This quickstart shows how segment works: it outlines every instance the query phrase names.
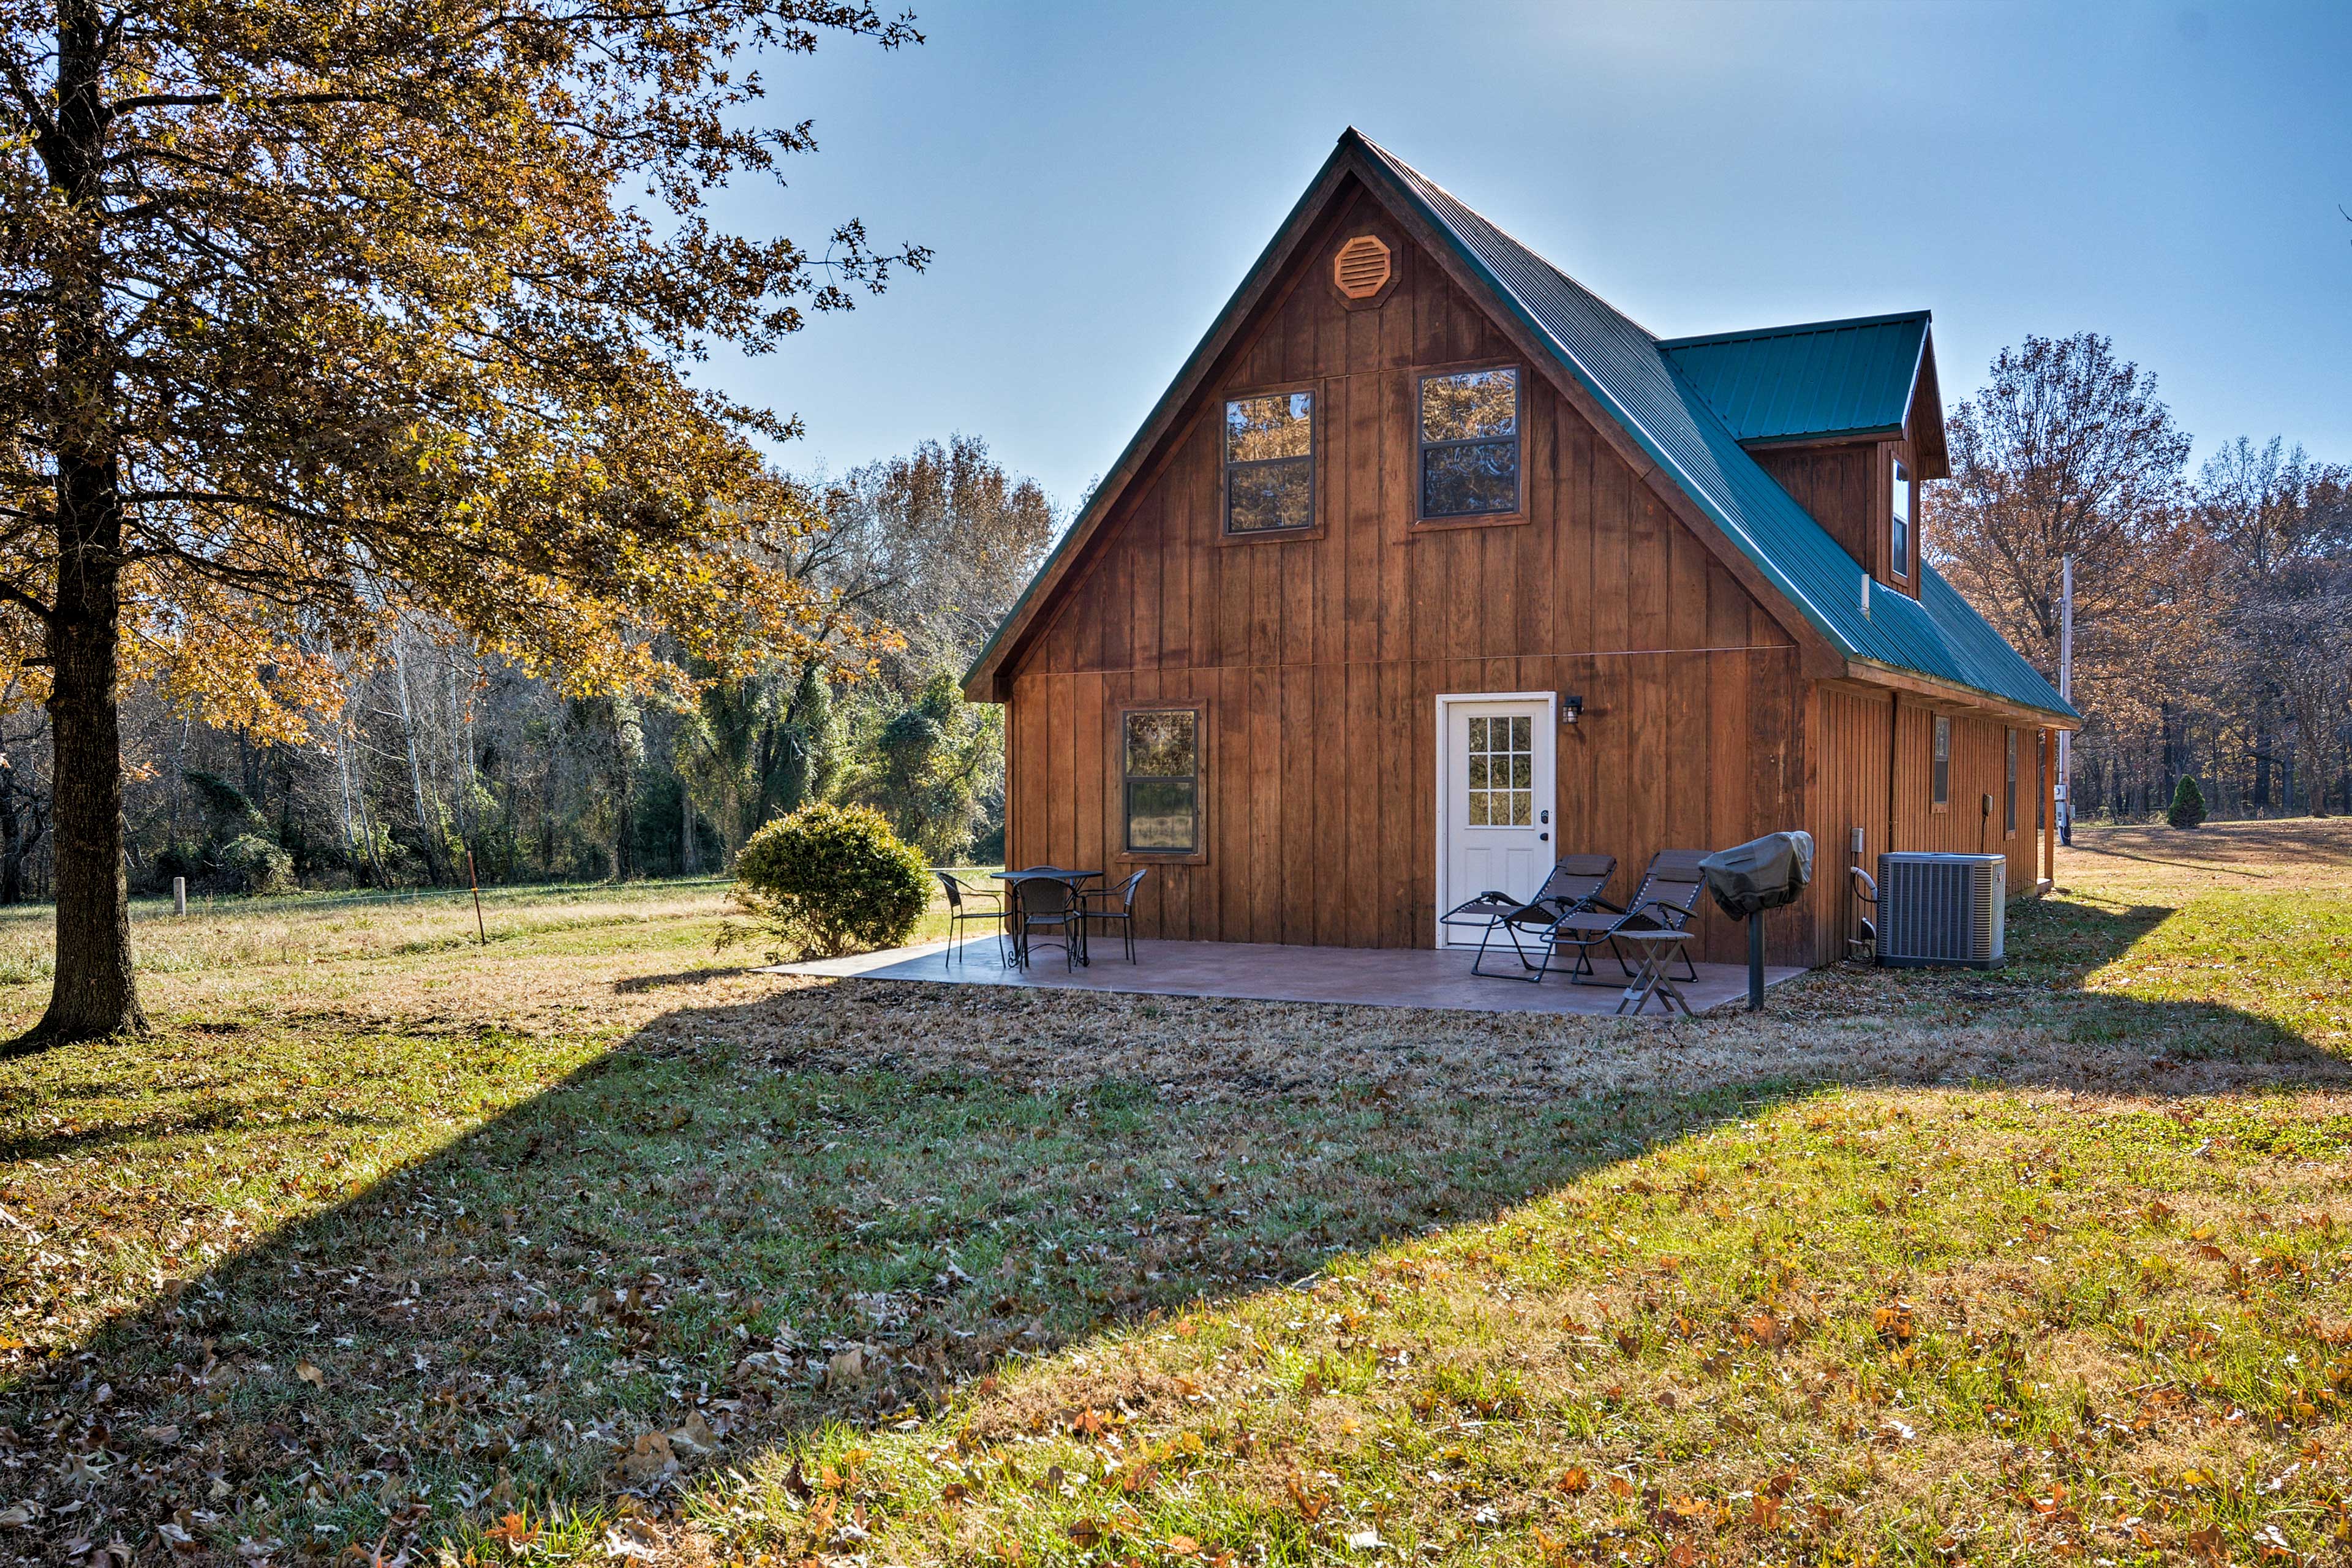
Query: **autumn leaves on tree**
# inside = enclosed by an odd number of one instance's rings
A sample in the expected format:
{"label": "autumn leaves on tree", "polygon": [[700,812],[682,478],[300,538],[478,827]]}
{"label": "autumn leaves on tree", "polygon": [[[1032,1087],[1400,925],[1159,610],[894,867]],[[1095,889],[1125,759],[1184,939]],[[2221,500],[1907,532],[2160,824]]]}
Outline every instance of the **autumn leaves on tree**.
{"label": "autumn leaves on tree", "polygon": [[855,222],[834,229],[824,251],[726,232],[704,210],[707,191],[811,145],[807,129],[761,125],[762,80],[746,55],[806,52],[828,31],[894,47],[919,40],[908,21],[816,0],[671,5],[434,3],[355,10],[283,0],[123,8],[69,0],[8,7],[0,98],[7,223],[0,227],[0,597],[5,650],[44,675],[55,740],[58,958],[51,1007],[27,1043],[88,1038],[142,1025],[127,939],[117,692],[145,676],[206,711],[275,736],[297,735],[336,701],[337,670],[402,611],[422,611],[585,694],[678,679],[652,651],[659,631],[715,672],[857,645],[845,608],[782,564],[814,512],[766,464],[761,444],[793,434],[791,423],[691,384],[680,369],[716,341],[755,353],[926,254],[875,247]]}
{"label": "autumn leaves on tree", "polygon": [[2126,815],[2165,810],[2182,776],[2198,772],[2219,803],[2257,812],[2352,806],[2352,468],[2315,460],[2275,437],[2260,446],[2242,437],[2216,450],[2189,479],[2185,473],[2192,443],[2158,396],[2155,375],[2116,354],[2108,339],[2085,331],[2061,339],[2032,338],[1995,357],[1985,384],[1953,410],[1949,423],[1953,481],[1929,489],[1925,540],[1937,568],[2011,643],[2048,673],[2056,674],[2062,562],[2074,558],[2076,597],[2075,700],[2087,721],[2074,748],[2076,801],[2082,809]]}

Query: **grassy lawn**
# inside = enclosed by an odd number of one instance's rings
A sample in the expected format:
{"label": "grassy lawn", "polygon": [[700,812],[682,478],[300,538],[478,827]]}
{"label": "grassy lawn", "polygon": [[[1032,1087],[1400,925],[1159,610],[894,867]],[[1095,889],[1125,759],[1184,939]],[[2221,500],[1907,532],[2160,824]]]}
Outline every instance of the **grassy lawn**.
{"label": "grassy lawn", "polygon": [[[2013,966],[1993,974],[1831,971],[1776,991],[1768,1015],[1636,1023],[791,981],[713,949],[725,910],[718,884],[486,894],[487,948],[466,898],[285,901],[139,921],[151,1038],[0,1064],[0,1552],[37,1561],[378,1559],[1201,1563],[2336,1562],[2352,1535],[2345,1398],[2352,1397],[2352,830],[2315,822],[2083,833],[2053,899],[2012,911]],[[0,916],[0,1027],[37,1015],[48,958],[37,919]]]}

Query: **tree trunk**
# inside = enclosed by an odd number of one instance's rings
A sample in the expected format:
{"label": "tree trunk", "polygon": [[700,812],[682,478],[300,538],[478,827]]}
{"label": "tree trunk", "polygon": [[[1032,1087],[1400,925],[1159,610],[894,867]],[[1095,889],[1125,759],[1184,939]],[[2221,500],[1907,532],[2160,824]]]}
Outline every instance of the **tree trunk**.
{"label": "tree trunk", "polygon": [[133,977],[123,861],[122,792],[116,686],[120,641],[118,588],[121,518],[115,465],[68,455],[59,464],[58,530],[60,569],[48,639],[54,679],[47,706],[52,726],[57,897],[55,977],[49,1007],[29,1038],[51,1043],[83,1040],[146,1028]]}
{"label": "tree trunk", "polygon": [[405,625],[396,622],[394,628],[394,662],[400,718],[412,784],[414,805],[418,826],[420,847],[425,858],[427,876],[436,887],[443,883],[438,849],[438,825],[428,814],[416,736],[416,726],[406,670],[404,652]]}
{"label": "tree trunk", "polygon": [[2251,801],[2255,815],[2263,815],[2272,804],[2271,788],[2272,767],[2271,702],[2266,689],[2258,694],[2253,720],[2254,768]]}
{"label": "tree trunk", "polygon": [[13,907],[24,901],[22,867],[27,849],[15,801],[15,791],[0,783],[0,906]]}
{"label": "tree trunk", "polygon": [[61,414],[54,432],[57,578],[46,630],[53,681],[47,702],[52,729],[57,959],[48,1011],[19,1047],[86,1040],[145,1028],[132,972],[123,852],[124,832],[116,682],[120,650],[119,596],[123,521],[114,418],[116,351],[108,335],[97,235],[108,127],[101,95],[103,23],[90,0],[70,0],[58,7],[55,130],[41,138],[39,151],[54,184],[79,212],[84,226],[64,237],[48,263],[58,299],[55,360]]}

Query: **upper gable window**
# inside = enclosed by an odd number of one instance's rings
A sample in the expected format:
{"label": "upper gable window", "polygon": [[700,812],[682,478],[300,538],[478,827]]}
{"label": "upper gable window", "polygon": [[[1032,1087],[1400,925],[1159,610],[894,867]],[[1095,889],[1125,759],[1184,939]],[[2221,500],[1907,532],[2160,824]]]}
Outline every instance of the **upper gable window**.
{"label": "upper gable window", "polygon": [[1516,368],[1505,367],[1423,376],[1419,384],[1420,515],[1425,521],[1509,513],[1520,510],[1520,442],[1519,377]]}
{"label": "upper gable window", "polygon": [[1301,391],[1231,399],[1224,404],[1225,531],[1232,534],[1255,534],[1308,528],[1314,520],[1314,394]]}
{"label": "upper gable window", "polygon": [[1906,577],[1909,576],[1911,542],[1911,484],[1906,467],[1899,460],[1894,464],[1891,502],[1891,564],[1894,574]]}

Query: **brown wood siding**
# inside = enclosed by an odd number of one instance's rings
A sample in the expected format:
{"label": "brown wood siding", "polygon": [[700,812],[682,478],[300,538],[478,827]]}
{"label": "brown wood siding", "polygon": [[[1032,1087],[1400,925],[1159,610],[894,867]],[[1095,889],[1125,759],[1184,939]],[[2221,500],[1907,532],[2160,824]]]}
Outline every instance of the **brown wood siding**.
{"label": "brown wood siding", "polygon": [[[1422,369],[1512,359],[1502,331],[1359,195],[1337,202],[1076,559],[1008,659],[1009,859],[1151,870],[1137,904],[1141,934],[1201,940],[1429,947],[1436,911],[1435,699],[1443,693],[1548,690],[1582,694],[1583,721],[1559,735],[1556,848],[1615,855],[1621,899],[1657,849],[1717,847],[1790,826],[1816,834],[1819,876],[1801,903],[1769,921],[1773,961],[1818,963],[1841,956],[1852,913],[1844,871],[1851,826],[1865,826],[1870,858],[1888,841],[1890,702],[1885,691],[1808,679],[1791,637],[1572,405],[1523,364],[1523,510],[1507,522],[1416,527],[1414,381]],[[1315,390],[1318,510],[1313,530],[1280,539],[1223,537],[1218,409],[1226,395],[1299,385]],[[1122,854],[1117,723],[1123,710],[1160,704],[1198,707],[1204,714],[1202,853],[1149,861]],[[1894,763],[1897,847],[1975,848],[1975,796],[2000,790],[2000,724],[1977,718],[1955,723],[1954,814],[1931,821],[1926,804],[1925,704],[1904,698]],[[1885,575],[1884,497],[1896,443],[1865,442],[1758,458]],[[1366,229],[1395,245],[1397,279],[1375,307],[1349,309],[1329,282],[1331,251]],[[1743,958],[1745,935],[1709,907],[1701,915],[1704,957]],[[2032,887],[2030,802],[2011,847],[2013,883]]]}
{"label": "brown wood siding", "polygon": [[1861,564],[1867,565],[1875,578],[1886,581],[1886,521],[1879,516],[1879,498],[1887,493],[1878,476],[1878,443],[1862,442],[1831,445],[1769,447],[1751,452],[1753,458]]}
{"label": "brown wood siding", "polygon": [[1797,445],[1753,449],[1749,455],[1876,580],[1916,598],[1920,519],[1916,481],[1913,487],[1911,569],[1901,577],[1892,573],[1890,499],[1895,461],[1902,460],[1916,476],[1917,469],[1909,440],[1864,440],[1832,444]]}
{"label": "brown wood siding", "polygon": [[[1875,875],[1877,856],[1885,850],[2004,854],[2008,890],[2013,898],[2032,894],[2042,874],[2042,852],[2036,831],[2037,730],[2019,727],[2018,827],[2013,835],[2004,831],[2005,723],[2001,719],[1872,689],[1831,682],[1816,687],[1810,728],[1813,751],[1820,759],[1807,816],[1817,845],[1816,898],[1811,905],[1817,947],[1826,957],[1842,954],[1859,911],[1848,891],[1852,830],[1864,830],[1864,868]],[[1949,806],[1938,811],[1932,803],[1932,719],[1939,711],[1951,719]],[[1993,801],[1989,817],[1980,809],[1986,795]],[[1895,727],[1890,752],[1890,712]]]}
{"label": "brown wood siding", "polygon": [[[1432,946],[1435,896],[1435,700],[1440,694],[1494,690],[1574,690],[1586,698],[1583,721],[1560,731],[1554,833],[1563,850],[1601,850],[1619,857],[1622,897],[1651,854],[1666,847],[1715,847],[1801,823],[1805,738],[1786,718],[1802,710],[1794,649],[1761,647],[1722,651],[1263,665],[1184,672],[1024,673],[1015,677],[1009,736],[1015,796],[1007,851],[1010,863],[1083,865],[1117,875],[1150,864],[1138,908],[1142,934],[1197,940],[1406,947]],[[1122,710],[1162,701],[1204,709],[1203,856],[1175,860],[1121,854],[1116,717]],[[1774,963],[1814,963],[1812,929],[1801,918],[1774,923]],[[1705,956],[1728,962],[1744,956],[1743,936],[1710,909],[1703,918]]]}
{"label": "brown wood siding", "polygon": [[[1549,689],[1583,694],[1584,721],[1559,732],[1555,839],[1562,850],[1604,850],[1622,860],[1620,897],[1656,849],[1716,847],[1798,822],[1804,784],[1798,651],[1786,633],[1531,366],[1522,366],[1524,510],[1511,523],[1417,528],[1412,408],[1418,371],[1468,361],[1515,362],[1507,339],[1433,265],[1399,241],[1398,280],[1378,309],[1347,310],[1328,284],[1332,247],[1370,224],[1345,212],[1327,223],[1104,529],[1012,668],[1010,859],[1128,868],[1120,839],[1115,714],[1158,701],[1202,705],[1207,717],[1203,855],[1185,864],[1155,860],[1138,906],[1144,934],[1211,940],[1428,947],[1435,917],[1435,698],[1442,693]],[[1222,535],[1218,405],[1230,394],[1302,384],[1316,390],[1318,514],[1313,536],[1232,542]],[[1709,956],[1738,957],[1741,937],[1711,910],[1705,917]],[[1779,961],[1810,961],[1809,939],[1780,942]]]}

